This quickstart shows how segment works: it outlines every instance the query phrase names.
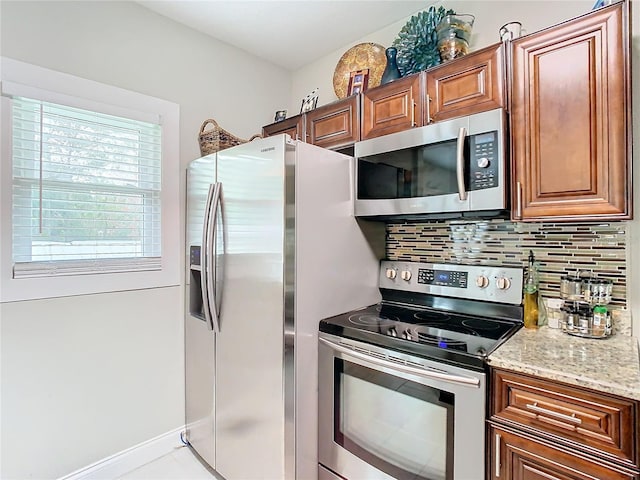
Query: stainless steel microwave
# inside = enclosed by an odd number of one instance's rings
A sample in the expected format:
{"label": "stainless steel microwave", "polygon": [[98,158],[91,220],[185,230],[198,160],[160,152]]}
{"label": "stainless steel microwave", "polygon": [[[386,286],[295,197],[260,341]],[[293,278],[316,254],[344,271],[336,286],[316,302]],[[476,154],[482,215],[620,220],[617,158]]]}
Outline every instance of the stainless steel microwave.
{"label": "stainless steel microwave", "polygon": [[506,126],[505,112],[502,108],[436,123],[355,143],[355,200],[354,211],[356,216],[382,220],[439,217],[478,216],[506,213],[508,206],[507,170],[505,150]]}

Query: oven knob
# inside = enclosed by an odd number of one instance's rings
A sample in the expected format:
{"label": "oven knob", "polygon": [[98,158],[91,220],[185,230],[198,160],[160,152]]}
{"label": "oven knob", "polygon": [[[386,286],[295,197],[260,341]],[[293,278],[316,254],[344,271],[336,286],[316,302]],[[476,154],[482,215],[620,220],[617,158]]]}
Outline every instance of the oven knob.
{"label": "oven knob", "polygon": [[395,327],[392,327],[388,329],[387,334],[393,337],[397,337],[397,331]]}
{"label": "oven knob", "polygon": [[395,279],[397,275],[397,271],[395,269],[389,268],[387,269],[386,270],[386,277],[389,279]]}
{"label": "oven knob", "polygon": [[406,281],[408,281],[410,280],[412,275],[411,271],[407,270],[401,272],[401,278]]}
{"label": "oven knob", "polygon": [[486,288],[489,284],[489,280],[485,275],[481,275],[476,277],[475,282],[476,286],[481,289],[482,289]]}
{"label": "oven knob", "polygon": [[486,168],[489,166],[490,162],[488,158],[486,157],[481,157],[477,159],[477,164],[479,168]]}
{"label": "oven knob", "polygon": [[496,281],[496,285],[499,290],[506,290],[510,288],[511,284],[511,280],[505,277],[498,277]]}

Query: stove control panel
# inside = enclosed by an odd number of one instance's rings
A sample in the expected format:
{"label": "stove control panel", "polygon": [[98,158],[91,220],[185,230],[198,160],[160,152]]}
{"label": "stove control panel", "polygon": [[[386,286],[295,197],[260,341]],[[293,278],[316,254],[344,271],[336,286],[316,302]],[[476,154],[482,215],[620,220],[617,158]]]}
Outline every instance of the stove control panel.
{"label": "stove control panel", "polygon": [[391,289],[445,296],[513,304],[518,305],[522,302],[523,268],[512,267],[447,264],[434,264],[385,260],[381,262],[380,271],[380,288]]}

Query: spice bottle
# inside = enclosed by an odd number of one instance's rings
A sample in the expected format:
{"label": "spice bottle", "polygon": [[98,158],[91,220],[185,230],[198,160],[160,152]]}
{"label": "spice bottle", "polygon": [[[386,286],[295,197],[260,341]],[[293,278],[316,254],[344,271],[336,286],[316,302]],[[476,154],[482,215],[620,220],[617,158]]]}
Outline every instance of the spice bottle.
{"label": "spice bottle", "polygon": [[607,307],[603,305],[596,305],[593,310],[593,324],[591,333],[595,336],[605,336],[609,320]]}
{"label": "spice bottle", "polygon": [[526,276],[524,283],[523,301],[524,307],[524,328],[537,328],[539,312],[538,307],[538,273],[533,252],[531,249],[529,255]]}

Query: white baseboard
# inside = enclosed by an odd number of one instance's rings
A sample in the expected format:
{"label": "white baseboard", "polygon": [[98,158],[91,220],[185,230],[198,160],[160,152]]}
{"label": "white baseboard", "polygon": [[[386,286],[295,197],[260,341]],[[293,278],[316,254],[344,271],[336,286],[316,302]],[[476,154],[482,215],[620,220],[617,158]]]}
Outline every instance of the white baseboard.
{"label": "white baseboard", "polygon": [[169,453],[183,445],[180,440],[180,432],[184,430],[184,427],[180,427],[105,458],[95,463],[82,468],[60,478],[59,480],[109,480],[118,478],[126,473]]}

